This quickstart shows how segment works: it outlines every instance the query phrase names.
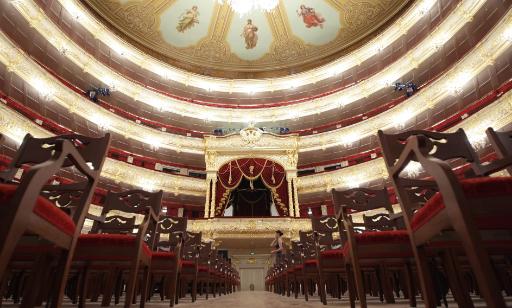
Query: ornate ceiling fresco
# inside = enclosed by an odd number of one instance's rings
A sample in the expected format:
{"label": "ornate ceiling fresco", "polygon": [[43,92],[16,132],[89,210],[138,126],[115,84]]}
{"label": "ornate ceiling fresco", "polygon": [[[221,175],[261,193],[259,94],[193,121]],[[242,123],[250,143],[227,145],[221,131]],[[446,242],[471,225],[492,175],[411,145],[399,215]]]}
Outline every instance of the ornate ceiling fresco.
{"label": "ornate ceiling fresco", "polygon": [[109,24],[113,26],[139,48],[172,64],[194,72],[223,76],[251,77],[259,74],[278,75],[299,71],[320,65],[339,56],[361,41],[368,37],[400,11],[411,0],[282,0],[277,8],[269,12],[253,11],[242,17],[232,11],[229,5],[221,5],[215,0],[83,0]]}

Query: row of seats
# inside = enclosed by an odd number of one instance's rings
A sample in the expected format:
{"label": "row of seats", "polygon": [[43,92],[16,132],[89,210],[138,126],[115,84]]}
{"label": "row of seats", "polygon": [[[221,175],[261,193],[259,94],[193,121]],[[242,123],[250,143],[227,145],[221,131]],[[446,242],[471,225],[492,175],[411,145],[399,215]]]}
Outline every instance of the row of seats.
{"label": "row of seats", "polygon": [[[339,299],[346,292],[352,308],[358,303],[360,307],[367,307],[367,296],[377,297],[381,302],[394,303],[397,297],[408,299],[409,307],[417,307],[416,298],[420,294],[425,307],[448,306],[448,293],[460,307],[474,307],[475,297],[479,297],[490,307],[506,307],[505,299],[512,294],[512,176],[512,132],[496,132],[490,127],[486,132],[498,158],[489,163],[482,164],[462,128],[451,134],[417,130],[394,134],[378,133],[391,186],[380,189],[357,188],[331,192],[337,215],[312,218],[312,232],[300,232],[300,239],[291,243],[291,249],[267,272],[266,289],[287,296],[303,294],[306,299],[316,293],[326,305],[328,296]],[[390,190],[394,189],[401,211],[397,211],[392,205]],[[413,167],[419,172],[410,172],[412,163],[422,167]]]}
{"label": "row of seats", "polygon": [[[44,303],[50,307],[61,307],[65,296],[80,307],[85,306],[88,300],[95,302],[101,300],[102,306],[109,306],[113,300],[116,304],[123,300],[125,308],[138,301],[141,307],[157,293],[161,301],[168,300],[171,307],[189,293],[193,302],[199,294],[211,295],[233,293],[239,284],[239,275],[227,260],[218,255],[211,241],[203,241],[201,233],[187,232],[187,218],[168,216],[161,212],[162,191],[154,192],[135,190],[108,193],[99,216],[88,214],[92,196],[97,185],[110,142],[110,134],[100,138],[93,138],[77,135],[69,135],[40,139],[27,135],[8,168],[0,172],[0,302],[6,299],[10,302],[21,303],[22,307],[40,306]],[[60,183],[53,178],[65,169],[72,170],[75,177],[72,183]],[[92,220],[92,226],[86,234],[82,232],[86,219]],[[19,170],[23,170],[21,179],[17,181]]]}

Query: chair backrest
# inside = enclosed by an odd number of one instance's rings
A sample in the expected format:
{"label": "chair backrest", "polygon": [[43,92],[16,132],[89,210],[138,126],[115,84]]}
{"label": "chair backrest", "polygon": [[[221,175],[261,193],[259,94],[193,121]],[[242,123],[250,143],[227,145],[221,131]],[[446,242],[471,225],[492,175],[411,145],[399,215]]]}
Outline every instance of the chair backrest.
{"label": "chair backrest", "polygon": [[[91,229],[91,233],[128,234],[139,234],[142,230],[138,229],[147,221],[147,227],[146,232],[143,236],[145,241],[149,247],[153,247],[156,232],[157,220],[153,221],[152,216],[160,214],[160,207],[163,195],[163,191],[153,192],[148,192],[141,190],[132,190],[118,193],[109,191],[104,202],[101,215],[101,220],[95,220]],[[158,209],[155,214],[154,209]]]}
{"label": "chair backrest", "polygon": [[358,188],[354,188],[342,191],[332,190],[333,205],[339,212],[339,208],[343,208],[352,212],[359,212],[383,208],[392,214],[393,210],[386,188],[375,190],[377,189]]}
{"label": "chair backrest", "polygon": [[326,216],[316,217],[312,217],[311,219],[313,232],[314,231],[325,233],[330,233],[337,232],[338,230],[338,223],[335,216],[331,215],[324,215]]}
{"label": "chair backrest", "polygon": [[291,263],[295,265],[297,265],[301,264],[302,257],[301,256],[301,250],[302,252],[300,245],[301,245],[299,241],[291,241]]}
{"label": "chair backrest", "polygon": [[157,235],[155,241],[155,245],[154,250],[170,251],[180,243],[185,234],[187,227],[187,217],[180,217],[160,216],[156,231]]}
{"label": "chair backrest", "polygon": [[[415,211],[422,206],[440,189],[434,179],[425,177],[418,179],[407,175],[407,172],[403,172],[408,164],[413,161],[427,163],[429,164],[423,167],[445,164],[450,165],[450,161],[455,159],[462,160],[462,163],[470,163],[472,174],[481,174],[483,169],[476,153],[473,149],[465,133],[462,129],[458,129],[455,133],[442,133],[419,130],[409,131],[397,134],[387,134],[379,129],[378,135],[382,148],[384,159],[398,198],[401,205],[403,215],[410,221]],[[450,175],[453,180],[449,183],[456,184],[456,173]],[[409,145],[412,152],[402,153]],[[417,142],[410,145],[407,143],[412,141]]]}
{"label": "chair backrest", "polygon": [[490,127],[486,131],[486,133],[492,146],[499,158],[503,158],[508,156],[512,156],[512,131],[506,131],[502,132],[496,131]]}
{"label": "chair backrest", "polygon": [[[110,144],[110,134],[106,133],[105,136],[97,138],[89,137],[76,134],[64,135],[46,138],[36,138],[29,134],[24,137],[19,149],[16,153],[11,162],[8,169],[0,173],[0,180],[7,181],[12,180],[18,168],[20,168],[24,165],[34,165],[43,163],[51,159],[54,154],[55,144],[60,140],[68,140],[73,144],[82,158],[91,168],[96,169],[101,168]],[[62,165],[63,168],[76,165],[69,157]]]}
{"label": "chair backrest", "polygon": [[365,231],[384,231],[401,229],[405,229],[404,223],[401,215],[399,216],[390,215],[389,213],[379,213],[374,215],[367,215],[363,214],[363,222]]}
{"label": "chair backrest", "polygon": [[183,247],[182,250],[182,255],[183,259],[188,260],[192,260],[196,258],[199,249],[201,244],[202,238],[202,233],[188,232],[188,230],[185,234]]}
{"label": "chair backrest", "polygon": [[[29,192],[20,192],[20,195],[25,193],[44,196],[58,207],[71,216],[79,232],[83,225],[103,164],[105,160],[110,143],[110,133],[98,138],[88,137],[80,135],[65,135],[47,138],[35,138],[27,133],[7,169],[0,172],[0,182],[14,182],[17,169],[27,165],[29,170],[22,176],[21,183],[26,177],[35,180],[32,176],[37,177],[37,182],[45,182],[37,191],[31,188]],[[81,173],[71,181],[54,181],[49,185],[50,180],[64,168],[68,168],[73,174],[76,170]],[[36,175],[42,170],[46,170],[43,176]],[[51,170],[51,176],[46,172]],[[68,167],[76,167],[71,169]]]}
{"label": "chair backrest", "polygon": [[198,260],[199,264],[207,264],[209,263],[212,252],[212,242],[208,241],[209,242],[203,241],[199,244],[198,251]]}
{"label": "chair backrest", "polygon": [[512,131],[508,131],[500,132],[496,131],[492,128],[488,128],[486,131],[489,140],[500,161],[495,162],[499,164],[501,163],[505,163],[503,166],[511,176],[512,174],[512,163],[511,165],[512,157]]}
{"label": "chair backrest", "polygon": [[468,139],[465,133],[462,129],[458,129],[455,133],[442,133],[423,130],[413,130],[395,134],[387,134],[380,130],[378,132],[379,140],[382,148],[384,159],[388,167],[394,166],[407,144],[407,139],[412,136],[421,136],[424,142],[421,146],[423,151],[433,157],[445,161],[453,159],[463,159],[467,162],[474,164],[478,164],[479,160]]}

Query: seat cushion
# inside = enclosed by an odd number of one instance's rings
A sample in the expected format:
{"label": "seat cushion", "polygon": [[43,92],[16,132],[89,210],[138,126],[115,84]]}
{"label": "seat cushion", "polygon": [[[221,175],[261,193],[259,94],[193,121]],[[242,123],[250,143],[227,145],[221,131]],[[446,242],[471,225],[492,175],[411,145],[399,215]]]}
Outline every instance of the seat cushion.
{"label": "seat cushion", "polygon": [[[378,244],[388,244],[395,249],[397,247],[392,244],[409,244],[409,238],[406,230],[393,230],[391,231],[370,231],[361,233],[355,235],[355,240],[359,248],[364,249],[365,251],[369,250],[367,245]],[[384,258],[403,257],[412,255],[412,251],[407,250],[405,251],[395,251],[391,249],[387,251],[378,250],[369,254],[359,252],[359,258]],[[351,244],[345,243],[342,248],[342,255],[349,256]],[[399,246],[406,246],[404,245],[398,245]]]}
{"label": "seat cushion", "polygon": [[177,255],[173,252],[157,251],[153,251],[152,254],[152,259],[174,259],[176,256]]}
{"label": "seat cushion", "polygon": [[355,239],[358,245],[376,244],[399,243],[408,242],[409,238],[406,230],[394,230],[392,231],[370,231],[361,233],[355,235]]}
{"label": "seat cushion", "polygon": [[190,260],[182,260],[181,263],[182,266],[187,267],[191,267],[195,266],[195,262]]}
{"label": "seat cushion", "polygon": [[321,256],[324,258],[341,258],[343,257],[343,253],[342,249],[331,249],[329,250],[325,250],[321,252]]}
{"label": "seat cushion", "polygon": [[[77,246],[80,248],[87,248],[91,247],[94,248],[101,249],[101,247],[120,248],[125,248],[134,247],[136,243],[136,237],[132,235],[122,234],[81,234],[78,240]],[[79,255],[75,256],[79,259],[83,259],[85,257],[87,259],[96,259],[94,256],[94,250],[89,249],[86,256],[81,256]],[[144,242],[143,247],[143,253],[149,257],[153,256],[152,255],[152,251]],[[109,259],[116,260],[120,260],[125,258],[128,256],[120,255],[112,255],[107,258]],[[106,259],[102,255],[99,259]]]}
{"label": "seat cushion", "polygon": [[201,272],[207,272],[209,271],[209,267],[204,265],[199,265],[198,267],[198,271]]}
{"label": "seat cushion", "polygon": [[[73,235],[75,231],[76,226],[70,216],[60,209],[54,204],[45,198],[40,196],[39,196],[34,207],[33,212],[41,218],[45,220],[54,226],[61,231],[68,235]],[[16,191],[17,187],[16,185],[4,184],[0,184],[0,206],[7,205],[9,200],[13,197]]]}
{"label": "seat cushion", "polygon": [[[466,197],[470,199],[473,198],[484,198],[500,196],[512,196],[512,177],[481,177],[461,180],[460,183]],[[428,200],[426,204],[415,213],[411,222],[411,226],[413,230],[417,230],[423,226],[429,221],[443,210],[445,206],[441,193],[436,193],[433,197]],[[476,223],[479,228],[484,229],[500,228],[510,229],[512,225],[507,217],[497,215],[493,217],[484,217],[477,219]]]}
{"label": "seat cushion", "polygon": [[316,259],[307,259],[309,260],[305,260],[304,263],[305,266],[316,266],[318,263]]}

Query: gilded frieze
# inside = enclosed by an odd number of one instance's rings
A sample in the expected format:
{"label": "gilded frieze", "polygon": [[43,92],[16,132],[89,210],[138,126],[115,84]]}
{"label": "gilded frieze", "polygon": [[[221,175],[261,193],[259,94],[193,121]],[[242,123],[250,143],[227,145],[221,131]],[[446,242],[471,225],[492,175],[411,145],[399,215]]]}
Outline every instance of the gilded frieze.
{"label": "gilded frieze", "polygon": [[[191,1],[177,0],[170,1],[154,0],[149,1],[85,0],[89,7],[102,17],[106,23],[152,54],[157,54],[162,58],[168,58],[171,63],[202,71],[207,67],[216,71],[253,72],[275,71],[292,68],[296,71],[300,71],[302,66],[307,66],[323,64],[325,59],[335,54],[343,54],[343,50],[368,37],[399,12],[410,0],[393,1],[389,0],[359,1],[325,0],[318,1],[313,5],[307,5],[299,0],[282,1],[277,8],[270,12],[256,11],[242,17],[233,12],[228,5],[219,5],[216,0],[200,1]],[[248,45],[244,33],[249,19],[254,21],[254,31],[248,33],[257,38]]]}

